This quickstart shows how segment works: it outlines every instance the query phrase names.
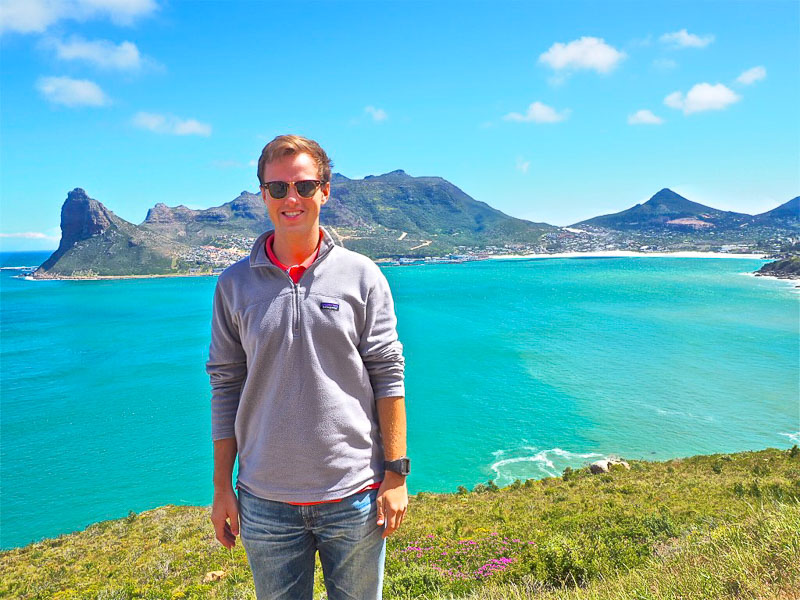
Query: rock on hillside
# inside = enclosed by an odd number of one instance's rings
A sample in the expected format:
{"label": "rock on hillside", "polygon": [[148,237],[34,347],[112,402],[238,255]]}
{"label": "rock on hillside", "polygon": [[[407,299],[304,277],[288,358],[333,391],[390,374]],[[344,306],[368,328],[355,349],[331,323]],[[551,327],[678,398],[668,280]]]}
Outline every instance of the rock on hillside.
{"label": "rock on hillside", "polygon": [[95,275],[113,276],[169,273],[175,269],[175,257],[186,251],[185,247],[153,232],[144,231],[114,214],[100,202],[89,197],[83,189],[77,187],[68,194],[61,211],[61,241],[58,248],[36,271],[35,276],[41,278]]}
{"label": "rock on hillside", "polygon": [[800,279],[800,256],[793,256],[765,264],[759,270],[754,273],[758,276],[770,276],[785,279]]}
{"label": "rock on hillside", "polygon": [[99,202],[89,197],[82,188],[76,188],[69,192],[61,211],[61,229],[62,235],[58,249],[42,264],[41,269],[47,270],[54,266],[59,259],[79,242],[101,234],[109,228],[115,219],[115,215]]}

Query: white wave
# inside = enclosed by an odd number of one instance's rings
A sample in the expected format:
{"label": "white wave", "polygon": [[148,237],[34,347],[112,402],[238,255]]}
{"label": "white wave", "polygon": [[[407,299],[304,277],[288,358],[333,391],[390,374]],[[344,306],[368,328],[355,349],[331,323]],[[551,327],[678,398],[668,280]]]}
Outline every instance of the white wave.
{"label": "white wave", "polygon": [[800,444],[800,432],[795,432],[797,433],[780,433],[780,435],[788,437],[791,442],[795,444]]}
{"label": "white wave", "polygon": [[[536,479],[544,477],[558,477],[566,467],[576,468],[584,465],[586,459],[603,457],[603,455],[594,452],[584,453],[575,453],[559,448],[555,448],[537,451],[537,448],[525,446],[517,449],[502,451],[502,455],[509,454],[518,454],[522,452],[534,452],[534,454],[524,454],[501,459],[493,463],[489,468],[496,474],[494,480],[499,486],[508,485],[515,480]],[[493,452],[496,457],[500,456],[497,452]]]}
{"label": "white wave", "polygon": [[696,415],[690,412],[685,413],[685,412],[674,410],[669,410],[661,408],[654,408],[659,415],[670,416],[685,417],[696,421],[713,422],[715,417],[708,415]]}

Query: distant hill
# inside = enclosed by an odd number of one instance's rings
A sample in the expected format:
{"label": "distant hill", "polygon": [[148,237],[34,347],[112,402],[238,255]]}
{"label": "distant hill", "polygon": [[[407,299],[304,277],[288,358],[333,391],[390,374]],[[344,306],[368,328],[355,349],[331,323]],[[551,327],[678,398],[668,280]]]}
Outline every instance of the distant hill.
{"label": "distant hill", "polygon": [[800,195],[779,206],[767,212],[756,215],[755,219],[760,222],[765,223],[770,223],[776,225],[791,223],[796,224],[800,223]]}
{"label": "distant hill", "polygon": [[[397,238],[404,232],[415,237],[446,236],[454,239],[436,241],[453,246],[503,241],[530,242],[537,241],[543,232],[557,228],[543,223],[533,223],[508,216],[484,203],[475,200],[451,183],[439,177],[412,177],[400,169],[383,175],[354,180],[337,173],[333,174],[330,199],[322,208],[320,218],[323,225],[353,229],[381,228],[387,230],[387,239]],[[181,205],[172,209],[161,203],[149,210],[143,226],[150,230],[196,244],[208,243],[223,233],[241,233],[259,234],[272,226],[260,195],[243,191],[236,199],[221,206],[202,210],[193,210]],[[400,254],[410,246],[406,244],[396,244],[395,253]]]}
{"label": "distant hill", "polygon": [[260,194],[243,191],[237,198],[220,206],[202,210],[194,210],[181,205],[174,207],[169,207],[162,203],[157,204],[149,210],[144,221],[140,226],[145,229],[175,239],[180,239],[183,243],[198,244],[209,243],[221,235],[233,234],[257,236],[273,227]]}
{"label": "distant hill", "polygon": [[100,202],[89,197],[83,189],[77,187],[68,194],[61,211],[61,225],[62,235],[59,247],[41,266],[37,272],[38,277],[81,275],[85,276],[96,275],[117,276],[172,273],[177,267],[175,258],[184,248],[179,244],[165,236],[138,227],[117,216]]}
{"label": "distant hill", "polygon": [[[38,277],[144,275],[202,271],[229,264],[248,250],[253,238],[273,226],[260,195],[244,191],[232,201],[204,210],[191,209],[183,205],[172,207],[159,203],[149,210],[144,221],[138,225],[126,222],[78,187],[70,192],[62,208],[62,238],[58,250],[40,267]],[[462,249],[493,245],[537,243],[545,233],[558,230],[554,226],[517,219],[475,200],[451,183],[439,177],[413,177],[400,170],[355,181],[336,173],[332,180],[331,198],[321,211],[321,223],[332,228],[337,241],[372,258],[407,256],[435,256],[458,252]],[[231,249],[240,254],[224,253]]]}
{"label": "distant hill", "polygon": [[[663,250],[714,249],[728,244],[735,248],[761,247],[773,251],[800,238],[800,196],[757,216],[715,209],[689,200],[665,187],[646,202],[617,213],[595,217],[565,228],[513,218],[472,197],[441,177],[412,177],[400,169],[381,175],[352,180],[340,174],[333,175],[331,197],[321,210],[321,223],[329,228],[338,243],[376,259],[472,253],[494,248],[525,252],[586,251],[647,248]],[[62,238],[58,250],[37,270],[36,277],[155,275],[212,272],[248,254],[254,238],[272,226],[260,194],[245,191],[222,205],[201,210],[159,203],[149,210],[142,224],[126,222],[78,187],[69,193],[61,213]]]}
{"label": "distant hill", "polygon": [[335,173],[332,181],[331,201],[323,209],[322,218],[332,225],[350,225],[373,222],[393,230],[445,235],[466,234],[492,241],[496,236],[511,237],[521,240],[537,240],[542,230],[555,229],[550,225],[543,223],[533,223],[511,217],[483,202],[476,201],[453,184],[440,177],[412,177],[400,169],[380,176],[369,176],[360,180],[352,180]]}
{"label": "distant hill", "polygon": [[725,229],[740,227],[753,221],[753,217],[746,214],[719,210],[689,200],[665,187],[654,195],[646,202],[620,212],[596,217],[575,224],[571,227],[593,226],[625,231],[639,231],[655,229],[694,230]]}

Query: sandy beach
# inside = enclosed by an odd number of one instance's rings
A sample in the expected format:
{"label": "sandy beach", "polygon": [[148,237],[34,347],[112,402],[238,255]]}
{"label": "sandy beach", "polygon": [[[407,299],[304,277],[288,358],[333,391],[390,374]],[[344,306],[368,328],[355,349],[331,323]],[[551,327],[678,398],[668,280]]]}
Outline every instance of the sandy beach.
{"label": "sandy beach", "polygon": [[203,277],[218,276],[214,273],[172,273],[168,274],[155,274],[133,275],[97,275],[82,277],[60,276],[54,275],[26,277],[23,279],[31,281],[86,281],[109,280],[136,279],[171,278],[182,277]]}
{"label": "sandy beach", "polygon": [[491,255],[486,258],[493,259],[533,259],[556,258],[588,258],[647,257],[697,258],[757,259],[769,259],[765,254],[738,254],[714,252],[698,252],[694,251],[672,252],[643,252],[610,250],[612,251],[580,252],[575,252],[543,254],[509,255]]}
{"label": "sandy beach", "polygon": [[[616,251],[580,252],[574,252],[543,254],[525,254],[491,255],[484,258],[494,260],[520,260],[562,258],[608,258],[631,257],[638,258],[661,257],[684,258],[715,258],[738,259],[756,259],[769,260],[765,254],[740,254],[686,251],[682,252],[652,252]],[[106,280],[133,279],[165,278],[170,277],[205,277],[218,275],[213,273],[175,273],[173,274],[126,275],[105,276],[97,275],[86,277],[52,276],[43,276],[25,277],[26,280],[44,281],[51,280],[87,281]],[[4,269],[12,269],[11,266]]]}

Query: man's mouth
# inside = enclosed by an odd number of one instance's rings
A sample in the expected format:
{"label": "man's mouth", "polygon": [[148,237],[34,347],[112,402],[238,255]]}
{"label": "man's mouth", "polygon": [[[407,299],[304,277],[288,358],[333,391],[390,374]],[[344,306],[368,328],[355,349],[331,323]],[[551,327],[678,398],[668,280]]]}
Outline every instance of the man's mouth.
{"label": "man's mouth", "polygon": [[303,211],[285,211],[281,214],[289,218],[294,218],[302,214]]}

